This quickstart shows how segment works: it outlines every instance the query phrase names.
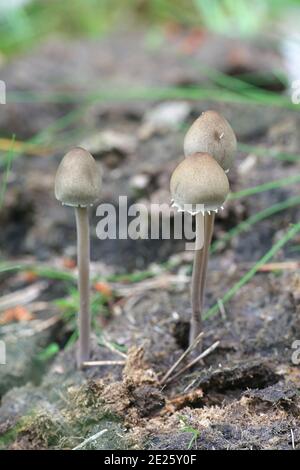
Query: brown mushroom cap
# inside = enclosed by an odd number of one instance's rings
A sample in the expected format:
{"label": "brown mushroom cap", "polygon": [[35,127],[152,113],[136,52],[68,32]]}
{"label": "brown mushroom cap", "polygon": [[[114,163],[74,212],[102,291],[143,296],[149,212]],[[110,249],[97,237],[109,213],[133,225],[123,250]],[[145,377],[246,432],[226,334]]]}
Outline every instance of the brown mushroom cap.
{"label": "brown mushroom cap", "polygon": [[207,153],[213,156],[225,171],[231,167],[236,150],[237,144],[235,135],[229,123],[217,112],[209,110],[201,114],[201,115],[192,125],[185,136],[184,143],[184,152],[185,156],[193,155],[198,152],[202,152]]}
{"label": "brown mushroom cap", "polygon": [[79,147],[76,147],[67,153],[62,160],[58,168],[55,179],[55,197],[64,204],[66,205],[78,207],[85,207],[94,203],[99,198],[101,189],[101,173],[94,159],[90,153],[84,149]]}
{"label": "brown mushroom cap", "polygon": [[224,202],[229,192],[229,183],[225,172],[212,156],[206,153],[197,153],[193,155],[186,157],[175,169],[171,177],[170,186],[171,194],[173,201],[173,205],[181,211],[186,211],[194,214],[205,211],[218,211]]}

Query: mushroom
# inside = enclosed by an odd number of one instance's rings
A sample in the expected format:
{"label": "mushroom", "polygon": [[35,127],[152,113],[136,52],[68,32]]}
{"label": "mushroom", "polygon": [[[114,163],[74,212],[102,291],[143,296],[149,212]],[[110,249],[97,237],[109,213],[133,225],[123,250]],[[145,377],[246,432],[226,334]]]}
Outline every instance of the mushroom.
{"label": "mushroom", "polygon": [[[212,235],[214,223],[214,216],[222,206],[229,192],[229,183],[225,172],[213,157],[206,153],[197,153],[185,158],[175,169],[171,177],[170,186],[172,201],[172,205],[180,211],[186,211],[195,216],[196,222],[196,240],[193,269],[191,288],[191,299],[192,313],[190,325],[190,343],[191,345],[200,333],[202,328],[201,324],[201,320],[209,251]],[[204,242],[201,243],[202,233],[204,229]]]}
{"label": "mushroom", "polygon": [[184,151],[185,157],[200,152],[204,152],[209,154],[215,158],[224,171],[228,171],[230,169],[236,151],[237,143],[235,135],[228,121],[215,111],[210,110],[202,113],[194,122],[186,134],[184,141]]}
{"label": "mushroom", "polygon": [[58,168],[55,179],[55,197],[64,205],[73,206],[75,209],[77,236],[78,280],[78,285],[80,300],[79,325],[79,345],[77,359],[78,367],[81,367],[84,362],[89,360],[90,356],[90,333],[89,276],[90,252],[88,206],[91,206],[99,198],[101,187],[101,174],[92,155],[83,148],[77,147],[68,152],[62,160]]}

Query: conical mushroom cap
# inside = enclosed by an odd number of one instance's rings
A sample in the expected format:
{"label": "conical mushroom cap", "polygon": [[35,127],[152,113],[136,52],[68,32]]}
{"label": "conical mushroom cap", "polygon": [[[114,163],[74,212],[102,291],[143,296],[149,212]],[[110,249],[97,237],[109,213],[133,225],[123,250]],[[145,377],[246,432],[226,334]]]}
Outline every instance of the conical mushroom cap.
{"label": "conical mushroom cap", "polygon": [[195,214],[199,212],[212,211],[217,212],[224,202],[229,192],[229,183],[226,175],[224,171],[221,167],[211,155],[204,153],[199,153],[186,157],[175,169],[171,177],[170,186],[171,194],[173,201],[173,205],[181,211],[186,211]]}
{"label": "conical mushroom cap", "polygon": [[185,136],[184,143],[184,152],[185,156],[193,155],[198,152],[202,152],[207,153],[213,156],[225,171],[231,167],[236,150],[237,144],[235,135],[229,123],[221,115],[214,111],[205,111],[192,125]]}
{"label": "conical mushroom cap", "polygon": [[67,153],[62,160],[58,168],[55,179],[55,197],[65,205],[80,207],[91,205],[99,198],[101,189],[101,173],[96,164],[95,160],[89,152],[80,147],[76,147]]}

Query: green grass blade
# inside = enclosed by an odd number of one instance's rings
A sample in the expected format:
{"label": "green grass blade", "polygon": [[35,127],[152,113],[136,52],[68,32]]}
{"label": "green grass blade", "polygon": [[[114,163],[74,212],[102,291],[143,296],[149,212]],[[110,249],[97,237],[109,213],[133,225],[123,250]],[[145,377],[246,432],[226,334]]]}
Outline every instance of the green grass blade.
{"label": "green grass blade", "polygon": [[66,271],[44,266],[40,266],[37,264],[13,264],[2,262],[0,265],[0,273],[11,271],[30,271],[41,277],[47,278],[48,279],[52,279],[72,282],[76,281],[76,276],[72,273]]}
{"label": "green grass blade", "polygon": [[11,143],[11,147],[7,154],[6,162],[6,166],[5,170],[1,184],[0,195],[0,210],[3,206],[4,200],[7,187],[8,180],[12,165],[14,150],[13,150],[15,139],[15,135],[13,135],[12,138]]}
{"label": "green grass blade", "polygon": [[228,200],[234,200],[254,195],[270,190],[275,189],[286,186],[291,184],[300,182],[300,175],[295,175],[288,177],[268,182],[252,187],[236,192],[231,193],[228,198]]}
{"label": "green grass blade", "polygon": [[253,215],[228,231],[228,233],[220,239],[213,243],[211,247],[211,253],[215,252],[236,236],[243,232],[247,231],[251,229],[253,225],[275,214],[289,208],[300,204],[300,196],[296,196],[288,199],[286,201],[275,204]]}
{"label": "green grass blade", "polygon": [[291,162],[299,162],[300,160],[300,155],[297,155],[284,152],[278,152],[271,148],[266,148],[259,146],[255,146],[243,143],[238,143],[238,150],[242,151],[243,152],[250,152],[260,157],[271,157],[279,160]]}
{"label": "green grass blade", "polygon": [[[289,242],[300,230],[300,222],[291,227],[281,239],[275,243],[272,247],[251,269],[236,283],[235,283],[231,289],[230,288],[221,300],[220,298],[222,304],[224,304],[231,300],[240,289],[252,279],[259,269],[262,266],[273,258],[283,246]],[[219,306],[217,302],[204,315],[204,319],[207,319],[217,314],[219,310]]]}

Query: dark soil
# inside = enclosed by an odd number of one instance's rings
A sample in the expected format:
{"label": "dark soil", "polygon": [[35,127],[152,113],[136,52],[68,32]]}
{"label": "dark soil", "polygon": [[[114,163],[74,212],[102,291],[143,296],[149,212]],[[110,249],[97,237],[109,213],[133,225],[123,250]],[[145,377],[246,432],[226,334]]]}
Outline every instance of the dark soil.
{"label": "dark soil", "polygon": [[[116,292],[110,305],[110,319],[99,320],[110,343],[120,345],[128,351],[125,365],[96,367],[76,372],[73,348],[62,350],[52,362],[37,363],[38,354],[55,341],[62,349],[71,332],[59,322],[42,331],[39,327],[59,312],[53,301],[69,293],[69,282],[48,279],[46,287],[26,307],[34,312],[38,302],[43,302],[35,321],[0,327],[0,338],[7,341],[9,363],[0,367],[0,448],[21,449],[54,448],[73,448],[100,431],[105,431],[99,438],[86,444],[85,448],[212,449],[300,449],[300,368],[292,362],[292,343],[300,337],[300,271],[293,268],[257,273],[225,307],[226,311],[204,321],[203,349],[220,340],[219,346],[199,364],[162,388],[159,380],[187,346],[190,310],[189,283],[191,256],[183,253],[184,240],[97,240],[95,229],[98,220],[93,209],[91,213],[93,271],[101,275],[132,272],[142,269],[153,269],[154,278],[134,283],[111,283]],[[85,108],[76,122],[49,139],[48,147],[55,146],[44,156],[22,154],[14,160],[0,221],[3,228],[0,234],[1,257],[6,261],[43,262],[45,266],[65,268],[66,260],[75,260],[74,211],[58,204],[53,193],[55,170],[65,150],[84,141],[91,142],[96,134],[107,131],[117,133],[119,138],[109,148],[100,143],[93,153],[104,170],[103,202],[113,202],[118,209],[118,195],[127,195],[130,202],[169,202],[169,176],[182,156],[182,142],[186,126],[205,109],[214,108],[230,120],[240,142],[297,154],[299,150],[299,114],[293,111],[256,105],[217,103],[213,101],[187,101],[187,114],[174,129],[146,128],[148,112],[160,105],[158,101],[129,99],[111,103],[99,102]],[[141,86],[183,85],[189,87],[204,81],[201,63],[235,74],[238,65],[229,62],[237,43],[209,36],[197,51],[188,55],[182,51],[183,37],[174,37],[155,51],[146,46],[141,33],[127,37],[115,37],[101,41],[69,42],[52,40],[31,53],[4,66],[1,75],[11,92],[20,90],[79,94],[114,87],[125,89]],[[207,284],[206,307],[210,307],[230,289],[300,215],[299,205],[254,224],[252,229],[237,236],[211,257]],[[30,138],[79,105],[72,103],[8,103],[0,119],[3,135],[16,134],[18,140]],[[239,152],[235,169],[229,174],[232,192],[299,173],[299,163]],[[299,186],[290,185],[226,203],[225,210],[217,217],[214,235],[216,241],[240,222],[266,208],[299,194]],[[240,46],[247,53],[248,69],[266,70],[266,63],[276,65],[281,58],[254,45]],[[2,295],[21,290],[39,281],[10,272],[0,275]],[[298,238],[287,245],[277,256],[276,262],[298,261],[300,255]],[[95,341],[93,360],[121,360],[121,356]],[[161,263],[172,260],[170,272],[162,272]],[[136,185],[136,176],[146,182],[141,187]]]}

